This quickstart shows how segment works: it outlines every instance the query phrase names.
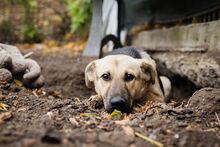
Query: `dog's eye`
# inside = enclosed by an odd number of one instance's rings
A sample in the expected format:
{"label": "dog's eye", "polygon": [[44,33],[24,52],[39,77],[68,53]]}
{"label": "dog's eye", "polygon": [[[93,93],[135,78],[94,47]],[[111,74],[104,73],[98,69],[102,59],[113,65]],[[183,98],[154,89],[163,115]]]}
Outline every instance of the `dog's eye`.
{"label": "dog's eye", "polygon": [[107,81],[111,80],[110,74],[109,73],[108,74],[104,74],[100,77],[105,81]]}
{"label": "dog's eye", "polygon": [[135,78],[134,75],[126,73],[125,75],[125,79],[124,80],[128,82],[129,81],[131,81]]}

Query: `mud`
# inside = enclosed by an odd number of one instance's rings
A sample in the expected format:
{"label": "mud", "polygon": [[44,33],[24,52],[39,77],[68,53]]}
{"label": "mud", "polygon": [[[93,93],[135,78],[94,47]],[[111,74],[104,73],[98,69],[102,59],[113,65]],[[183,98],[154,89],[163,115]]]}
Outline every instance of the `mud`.
{"label": "mud", "polygon": [[43,147],[54,146],[65,146],[93,147],[97,146],[104,147],[110,147],[114,146],[121,147],[156,147],[157,145],[138,136],[138,133],[159,143],[160,145],[174,147],[220,147],[220,89],[208,88],[204,88],[195,92],[191,97],[179,103],[173,102],[166,104],[148,102],[143,106],[139,106],[130,114],[125,114],[115,117],[111,117],[103,109],[94,109],[89,106],[87,100],[95,91],[86,88],[84,81],[84,67],[93,59],[79,56],[73,56],[59,53],[61,54],[45,55],[36,54],[33,58],[36,59],[43,68],[43,73],[46,78],[46,84],[41,90],[29,90],[15,82],[11,84],[1,83],[0,93],[0,97],[2,101],[10,106],[8,110],[0,112],[0,146],[9,147],[35,147],[39,146]]}

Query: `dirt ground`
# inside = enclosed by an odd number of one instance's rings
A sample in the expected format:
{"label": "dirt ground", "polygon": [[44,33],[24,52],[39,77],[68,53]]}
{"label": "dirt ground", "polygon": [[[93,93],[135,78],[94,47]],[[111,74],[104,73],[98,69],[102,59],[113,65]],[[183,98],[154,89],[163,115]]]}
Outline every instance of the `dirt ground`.
{"label": "dirt ground", "polygon": [[62,146],[93,147],[97,146],[104,147],[108,147],[112,146],[119,147],[205,147],[220,147],[220,89],[204,88],[195,92],[189,99],[179,103],[172,102],[167,104],[148,102],[143,107],[139,106],[130,114],[118,114],[115,116],[107,114],[103,109],[92,109],[88,104],[87,100],[95,91],[85,88],[84,77],[84,68],[91,59],[79,56],[74,56],[58,53],[60,54],[44,55],[37,54],[32,57],[38,61],[42,68],[43,74],[46,78],[46,84],[41,90],[29,90],[23,87],[17,82],[11,84],[1,83],[0,88],[0,96],[1,100],[10,106],[8,110],[0,112],[0,146],[9,147]]}

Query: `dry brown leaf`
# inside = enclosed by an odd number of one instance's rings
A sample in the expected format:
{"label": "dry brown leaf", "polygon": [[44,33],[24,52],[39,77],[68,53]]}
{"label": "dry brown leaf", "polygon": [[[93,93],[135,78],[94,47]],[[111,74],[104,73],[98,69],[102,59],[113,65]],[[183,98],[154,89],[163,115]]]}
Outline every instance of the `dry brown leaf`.
{"label": "dry brown leaf", "polygon": [[[87,38],[79,38],[78,40],[72,41],[67,40],[65,43],[54,40],[47,40],[42,43],[32,44],[17,44],[15,45],[19,47],[17,48],[28,49],[38,49],[42,50],[44,55],[47,55],[51,53],[58,52],[62,52],[64,51],[68,53],[72,53],[73,55],[77,55],[83,51],[86,46],[87,40]],[[70,36],[68,33],[67,38],[72,37],[72,33]]]}
{"label": "dry brown leaf", "polygon": [[44,97],[47,93],[41,89],[36,89],[31,92],[37,97],[39,97],[43,95]]}
{"label": "dry brown leaf", "polygon": [[65,49],[72,49],[75,45],[75,43],[74,42],[70,42],[66,44],[63,46]]}
{"label": "dry brown leaf", "polygon": [[19,87],[22,87],[23,86],[22,82],[18,80],[14,80],[15,85]]}
{"label": "dry brown leaf", "polygon": [[56,98],[63,98],[62,92],[60,91],[54,90],[56,91],[49,91],[48,94]]}
{"label": "dry brown leaf", "polygon": [[4,102],[0,102],[0,110],[7,110],[7,109],[9,106],[8,105],[3,103]]}
{"label": "dry brown leaf", "polygon": [[147,111],[152,108],[159,107],[161,106],[161,103],[156,103],[153,101],[148,101],[144,104],[146,105],[139,105],[135,107],[134,106],[134,111],[137,113],[143,113]]}
{"label": "dry brown leaf", "polygon": [[53,40],[50,40],[43,43],[48,46],[50,48],[57,47],[58,45],[57,41]]}
{"label": "dry brown leaf", "polygon": [[32,91],[32,92],[36,98],[40,98],[39,97],[36,90]]}

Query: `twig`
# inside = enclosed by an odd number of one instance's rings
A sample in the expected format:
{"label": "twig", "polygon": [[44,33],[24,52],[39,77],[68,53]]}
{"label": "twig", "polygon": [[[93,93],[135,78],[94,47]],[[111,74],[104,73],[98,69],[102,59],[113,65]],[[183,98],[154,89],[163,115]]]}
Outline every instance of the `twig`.
{"label": "twig", "polygon": [[33,52],[30,52],[26,54],[24,56],[25,60],[26,59],[33,55]]}
{"label": "twig", "polygon": [[37,94],[36,90],[33,90],[32,93],[33,93],[35,97],[39,98],[38,94]]}
{"label": "twig", "polygon": [[137,132],[135,132],[135,135],[153,144],[157,146],[158,147],[163,147],[165,146],[161,143],[152,139]]}
{"label": "twig", "polygon": [[215,112],[216,117],[219,124],[220,124],[220,120],[217,113]]}

